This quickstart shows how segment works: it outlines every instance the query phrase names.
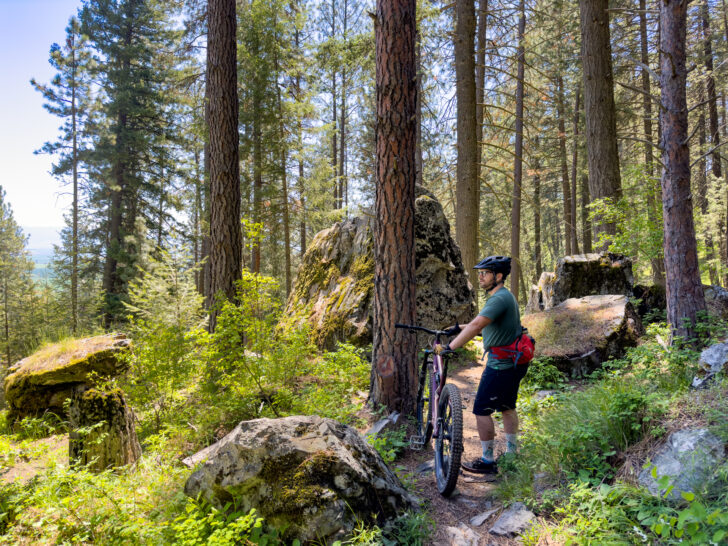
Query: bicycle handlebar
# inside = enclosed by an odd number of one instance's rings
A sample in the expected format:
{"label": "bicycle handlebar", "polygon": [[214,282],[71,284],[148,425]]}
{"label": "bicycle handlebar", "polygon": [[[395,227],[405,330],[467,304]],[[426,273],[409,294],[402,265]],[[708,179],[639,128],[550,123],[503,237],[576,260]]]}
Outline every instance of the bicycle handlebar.
{"label": "bicycle handlebar", "polygon": [[413,331],[417,331],[417,330],[421,331],[437,336],[444,335],[449,336],[453,334],[448,330],[434,330],[426,328],[419,326],[409,325],[396,323],[394,328],[398,328],[407,329]]}

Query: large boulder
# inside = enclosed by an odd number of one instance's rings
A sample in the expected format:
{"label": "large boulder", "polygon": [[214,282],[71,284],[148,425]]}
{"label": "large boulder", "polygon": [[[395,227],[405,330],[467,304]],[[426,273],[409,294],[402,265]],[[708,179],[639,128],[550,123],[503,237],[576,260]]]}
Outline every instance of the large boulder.
{"label": "large boulder", "polygon": [[638,482],[643,486],[653,495],[660,496],[665,492],[657,481],[663,476],[668,476],[670,484],[674,486],[668,496],[671,500],[680,501],[682,497],[680,492],[701,492],[709,482],[712,474],[725,458],[724,442],[706,429],[684,429],[671,434],[663,445],[649,457],[656,469],[653,476],[652,466],[643,469],[639,475]]}
{"label": "large boulder", "polygon": [[[345,220],[317,234],[305,253],[280,326],[310,325],[312,338],[320,348],[333,349],[339,340],[363,346],[372,342],[372,313],[374,289],[374,268],[372,218],[364,216]],[[416,190],[415,213],[415,267],[417,287],[417,324],[433,328],[442,328],[455,323],[469,321],[475,314],[474,293],[463,268],[460,250],[450,234],[450,227],[440,204],[430,192],[418,186]]]}
{"label": "large boulder", "polygon": [[378,454],[354,429],[332,420],[314,416],[293,416],[279,419],[258,419],[241,423],[220,441],[184,461],[189,466],[205,461],[190,477],[185,486],[185,493],[194,498],[201,496],[219,509],[234,499],[238,510],[247,511],[254,507],[273,528],[285,529],[285,538],[288,544],[296,538],[303,542],[328,539],[352,531],[357,521],[374,522],[381,526],[404,510],[417,507],[416,501],[403,487]]}
{"label": "large boulder", "polygon": [[36,416],[48,411],[64,415],[63,403],[71,397],[75,388],[80,385],[88,384],[94,377],[115,377],[127,369],[127,363],[118,356],[129,349],[129,340],[123,335],[104,335],[89,338],[72,340],[48,346],[10,367],[4,381],[4,391],[9,410],[8,416],[11,421],[28,416]]}
{"label": "large boulder", "polygon": [[642,323],[639,316],[626,296],[618,295],[601,295],[578,298],[571,298],[548,310],[523,316],[522,323],[536,340],[535,356],[540,357],[549,357],[559,369],[576,377],[580,376],[595,369],[608,359],[622,356],[626,347],[636,345],[638,339],[643,333]]}
{"label": "large boulder", "polygon": [[137,461],[141,455],[141,447],[136,434],[133,412],[126,402],[121,389],[102,390],[81,385],[74,390],[69,407],[69,463],[83,465],[93,471],[101,472],[107,469],[129,465]]}
{"label": "large boulder", "polygon": [[723,320],[728,321],[728,290],[720,286],[714,285],[703,285],[707,309],[710,314]]}
{"label": "large boulder", "polygon": [[728,364],[728,343],[723,342],[712,345],[703,350],[700,357],[696,374],[692,382],[692,387],[697,388],[703,386],[706,382],[725,369]]}
{"label": "large boulder", "polygon": [[542,274],[538,285],[531,288],[529,300],[526,307],[526,313],[549,309],[569,299],[592,295],[619,295],[632,296],[634,283],[631,260],[623,256],[610,253],[589,253],[562,257],[557,262],[555,273],[546,272]]}

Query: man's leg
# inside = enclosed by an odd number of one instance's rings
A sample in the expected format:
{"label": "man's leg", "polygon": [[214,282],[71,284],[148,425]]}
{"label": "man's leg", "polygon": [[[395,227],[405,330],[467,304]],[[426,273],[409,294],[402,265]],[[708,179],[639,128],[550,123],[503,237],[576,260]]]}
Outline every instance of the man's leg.
{"label": "man's leg", "polygon": [[491,463],[494,459],[494,448],[495,428],[493,420],[490,415],[476,415],[476,420],[479,437],[481,441],[482,451],[482,459]]}
{"label": "man's leg", "polygon": [[507,443],[507,453],[516,453],[518,448],[517,433],[518,435],[519,421],[517,411],[514,409],[502,411],[503,424]]}

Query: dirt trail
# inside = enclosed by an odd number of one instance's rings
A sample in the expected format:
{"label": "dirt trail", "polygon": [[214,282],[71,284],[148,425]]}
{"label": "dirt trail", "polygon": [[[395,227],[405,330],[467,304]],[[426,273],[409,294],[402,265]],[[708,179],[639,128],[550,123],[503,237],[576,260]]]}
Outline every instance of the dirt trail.
{"label": "dirt trail", "polygon": [[[426,506],[429,513],[436,522],[437,530],[430,543],[432,546],[459,545],[448,534],[446,527],[456,527],[461,523],[466,525],[481,537],[478,546],[520,544],[516,539],[506,539],[492,535],[488,531],[497,519],[500,510],[492,515],[481,526],[474,526],[469,523],[471,518],[494,508],[499,508],[500,504],[495,497],[495,477],[484,476],[462,472],[459,477],[456,490],[448,500],[438,494],[433,471],[418,475],[416,470],[420,465],[434,460],[433,441],[428,449],[418,452],[409,450],[400,462],[416,477],[417,494],[422,498],[427,500]],[[449,372],[448,382],[457,386],[460,390],[463,402],[463,440],[464,446],[463,461],[471,460],[480,456],[482,452],[472,408],[479,381],[484,368],[480,361],[460,366]],[[501,428],[497,425],[495,452],[496,456],[505,451],[505,437]]]}

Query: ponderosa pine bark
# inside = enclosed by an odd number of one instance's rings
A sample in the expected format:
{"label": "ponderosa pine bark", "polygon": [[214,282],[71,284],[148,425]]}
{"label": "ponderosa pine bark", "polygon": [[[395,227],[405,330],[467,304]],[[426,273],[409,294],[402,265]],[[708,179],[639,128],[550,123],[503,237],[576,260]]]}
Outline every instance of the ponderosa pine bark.
{"label": "ponderosa pine bark", "polygon": [[[571,210],[571,193],[569,181],[569,173],[567,160],[566,141],[564,96],[563,83],[563,77],[557,73],[556,82],[556,87],[557,97],[556,97],[559,152],[561,167],[562,188],[565,231],[565,254],[570,255],[574,253],[573,246],[575,240],[574,223]],[[559,65],[558,70],[562,69]]]}
{"label": "ponderosa pine bark", "polygon": [[[657,208],[654,189],[654,169],[652,119],[652,103],[650,79],[648,70],[649,62],[647,34],[646,7],[646,0],[640,0],[639,6],[639,21],[640,37],[641,75],[643,108],[644,152],[644,158],[646,174],[650,184],[647,193],[647,202],[648,220],[655,226],[657,222]],[[651,269],[654,284],[664,286],[665,282],[664,273],[664,256],[661,254],[651,258]]]}
{"label": "ponderosa pine bark", "polygon": [[[242,245],[240,201],[238,111],[235,0],[209,0],[208,7],[207,87],[206,92],[209,102],[210,190],[210,290],[208,304],[212,309],[219,294],[231,300],[235,300],[235,282],[241,278]],[[214,331],[217,313],[213,307],[210,319],[210,330]]]}
{"label": "ponderosa pine bark", "polygon": [[523,117],[525,58],[524,42],[525,28],[525,0],[520,0],[519,6],[518,38],[517,61],[516,107],[515,126],[514,175],[511,216],[511,255],[512,259],[511,284],[511,292],[518,301],[519,296],[520,264],[520,234],[521,212],[521,196],[523,145]]}
{"label": "ponderosa pine bark", "polygon": [[416,315],[414,237],[416,81],[415,42],[416,25],[415,0],[377,0],[375,28],[376,56],[376,174],[374,247],[375,269],[374,277],[373,368],[370,402],[407,414],[414,410],[417,382],[416,335],[394,328],[395,322],[414,324]]}
{"label": "ponderosa pine bark", "polygon": [[667,317],[674,335],[687,339],[693,338],[695,321],[699,311],[705,310],[705,302],[698,264],[697,249],[692,210],[692,198],[690,184],[690,157],[688,143],[688,114],[686,96],[686,82],[687,76],[685,51],[687,0],[663,0],[659,3],[661,28],[660,49],[660,73],[661,96],[660,123],[662,130],[663,170],[661,182],[662,186],[667,307]]}
{"label": "ponderosa pine bark", "polygon": [[471,286],[478,287],[477,272],[473,268],[477,262],[478,244],[479,185],[477,177],[478,143],[476,132],[476,105],[475,60],[474,55],[476,22],[474,0],[456,0],[455,5],[456,12],[454,40],[455,69],[456,75],[457,131],[456,238],[462,254],[463,266],[470,276]]}
{"label": "ponderosa pine bark", "polygon": [[[584,88],[589,187],[592,200],[603,198],[619,199],[621,195],[621,184],[617,140],[614,94],[608,6],[608,0],[579,0]],[[594,227],[597,233],[604,232],[614,235],[616,228],[614,223],[602,223]]]}

